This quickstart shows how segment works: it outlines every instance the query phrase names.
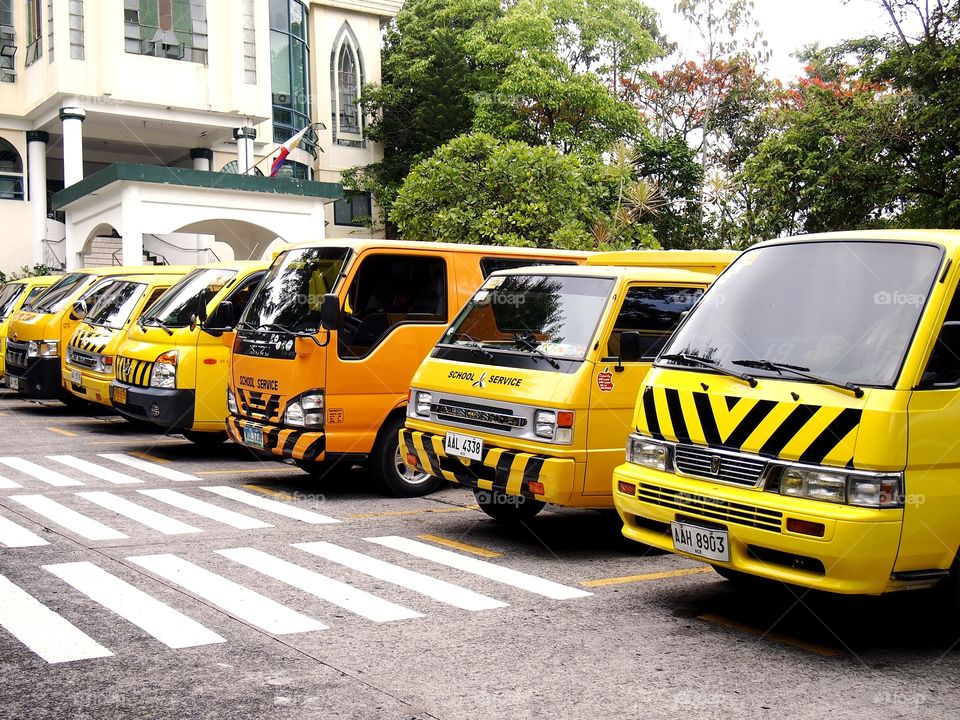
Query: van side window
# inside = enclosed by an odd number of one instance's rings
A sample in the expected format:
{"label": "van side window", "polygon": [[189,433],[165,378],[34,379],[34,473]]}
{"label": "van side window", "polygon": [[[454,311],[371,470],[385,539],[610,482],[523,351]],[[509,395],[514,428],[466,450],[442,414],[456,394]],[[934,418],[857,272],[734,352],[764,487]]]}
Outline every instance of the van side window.
{"label": "van side window", "polygon": [[381,254],[369,256],[363,260],[348,291],[341,329],[338,333],[338,354],[344,358],[357,358],[367,356],[397,325],[413,323],[445,324],[448,318],[446,268],[444,260],[437,257]]}
{"label": "van side window", "polygon": [[168,288],[156,288],[154,290],[145,304],[141,313],[148,309],[165,293]]}
{"label": "van side window", "polygon": [[960,385],[960,288],[955,292],[933,351],[920,381],[919,388],[930,388]]}
{"label": "van side window", "polygon": [[227,299],[232,302],[234,307],[235,317],[239,318],[252,296],[252,292],[257,286],[262,279],[265,273],[261,272],[254,274],[250,277],[238,288],[233,291]]}
{"label": "van side window", "polygon": [[535,258],[485,257],[480,259],[480,266],[483,278],[485,279],[492,273],[498,271],[523,267],[557,265],[575,265],[576,263],[572,261],[550,260]]}
{"label": "van side window", "polygon": [[679,324],[685,312],[689,311],[703,293],[703,288],[663,287],[632,286],[628,289],[611,334],[608,340],[606,354],[611,361],[620,355],[620,335],[625,331],[638,331],[641,337],[641,359],[647,361],[655,358]]}

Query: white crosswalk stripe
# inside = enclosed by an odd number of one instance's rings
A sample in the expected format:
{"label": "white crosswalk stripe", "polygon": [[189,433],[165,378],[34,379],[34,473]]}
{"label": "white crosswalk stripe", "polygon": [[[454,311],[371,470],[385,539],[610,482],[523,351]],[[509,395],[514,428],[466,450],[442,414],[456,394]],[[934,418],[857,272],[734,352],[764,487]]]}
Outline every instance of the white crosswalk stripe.
{"label": "white crosswalk stripe", "polygon": [[366,541],[387,547],[424,559],[557,600],[585,597],[593,594],[588,592],[495,564],[398,536],[365,538]]}
{"label": "white crosswalk stripe", "polygon": [[420,613],[388,601],[342,582],[338,581],[256,549],[250,547],[216,551],[221,555],[275,579],[304,591],[375,622],[384,622],[422,617]]}
{"label": "white crosswalk stripe", "polygon": [[22,458],[16,457],[0,457],[0,463],[33,477],[49,485],[56,487],[83,486],[84,483],[54,471]]}
{"label": "white crosswalk stripe", "polygon": [[102,453],[98,456],[127,466],[149,474],[177,482],[198,481],[198,477],[159,464],[147,461],[124,454],[120,453]]}
{"label": "white crosswalk stripe", "polygon": [[248,516],[228,510],[173,490],[165,489],[154,489],[150,490],[137,490],[142,494],[178,508],[239,529],[259,529],[273,527],[272,525]]}
{"label": "white crosswalk stripe", "polygon": [[223,638],[197,622],[94,564],[89,562],[74,562],[44,566],[44,568],[88,597],[146,632],[170,648],[184,648],[226,642]]}
{"label": "white crosswalk stripe", "polygon": [[417,572],[391,564],[364,554],[326,542],[313,542],[293,544],[297,548],[386,582],[417,592],[444,603],[466,610],[475,611],[506,607],[508,604],[451,583]]}
{"label": "white crosswalk stripe", "polygon": [[123,473],[118,472],[109,468],[83,459],[68,455],[54,455],[47,458],[92,476],[114,484],[141,484],[143,481]]}
{"label": "white crosswalk stripe", "polygon": [[201,489],[241,503],[283,516],[311,524],[332,524],[342,522],[337,519],[280,502],[266,498],[228,486],[208,486]]}
{"label": "white crosswalk stripe", "polygon": [[26,529],[4,517],[0,515],[0,544],[9,548],[40,546],[49,544],[48,542],[34,533]]}
{"label": "white crosswalk stripe", "polygon": [[128,539],[126,535],[42,495],[13,495],[10,499],[74,533],[90,540],[113,540]]}
{"label": "white crosswalk stripe", "polygon": [[5,577],[0,574],[0,625],[33,652],[51,664],[112,656],[112,652],[95,641],[65,619],[51,610]]}
{"label": "white crosswalk stripe", "polygon": [[23,486],[5,477],[0,476],[0,489],[18,489]]}
{"label": "white crosswalk stripe", "polygon": [[281,604],[230,580],[171,554],[160,554],[126,558],[128,560],[206,600],[241,620],[274,634],[281,635],[327,629],[327,626],[312,618],[292,610]]}
{"label": "white crosswalk stripe", "polygon": [[139,505],[112,493],[101,491],[93,492],[78,492],[76,495],[99,506],[136,521],[165,535],[175,535],[197,533],[203,532],[202,530]]}

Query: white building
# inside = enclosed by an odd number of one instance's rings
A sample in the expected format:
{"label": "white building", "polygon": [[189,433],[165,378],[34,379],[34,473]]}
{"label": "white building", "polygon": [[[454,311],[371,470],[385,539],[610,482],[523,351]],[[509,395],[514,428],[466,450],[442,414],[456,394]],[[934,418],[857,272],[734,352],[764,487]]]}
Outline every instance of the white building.
{"label": "white building", "polygon": [[[0,222],[3,234],[0,269],[9,271],[37,263],[70,268],[101,264],[141,264],[145,257],[180,263],[260,256],[277,237],[290,242],[356,233],[360,218],[372,214],[369,196],[341,197],[340,170],[380,159],[381,149],[364,138],[364,120],[356,100],[361,85],[380,78],[381,23],[398,12],[403,0],[0,0]],[[272,179],[269,169],[283,142],[308,124],[315,130]]]}

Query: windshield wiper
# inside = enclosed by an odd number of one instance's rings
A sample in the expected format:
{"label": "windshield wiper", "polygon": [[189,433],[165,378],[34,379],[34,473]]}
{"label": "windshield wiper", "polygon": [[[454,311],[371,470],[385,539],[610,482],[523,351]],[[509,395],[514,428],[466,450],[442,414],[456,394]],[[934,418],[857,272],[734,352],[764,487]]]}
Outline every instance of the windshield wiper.
{"label": "windshield wiper", "polygon": [[529,335],[522,333],[514,333],[513,338],[516,343],[521,344],[529,350],[545,360],[555,369],[560,369],[560,364],[540,349],[538,345]]}
{"label": "windshield wiper", "polygon": [[163,329],[167,334],[172,336],[174,333],[169,325],[155,317],[145,319],[141,317],[137,323],[141,330],[145,330],[145,325],[149,323],[149,324],[157,326]]}
{"label": "windshield wiper", "polygon": [[710,368],[721,374],[736,378],[747,383],[751,387],[756,387],[758,383],[756,379],[752,376],[744,373],[739,373],[723,367],[719,364],[696,355],[688,353],[679,353],[675,354],[670,354],[660,355],[658,359],[670,361],[682,361],[699,365]]}
{"label": "windshield wiper", "polygon": [[748,367],[773,371],[781,375],[784,370],[793,374],[825,385],[852,392],[857,399],[863,397],[864,391],[860,386],[850,382],[844,383],[808,373],[810,368],[783,363],[777,363],[767,360],[735,360],[732,364]]}
{"label": "windshield wiper", "polygon": [[465,333],[459,332],[453,332],[452,335],[456,337],[460,337],[466,339],[469,343],[468,347],[469,347],[485,358],[490,360],[494,359],[494,355],[481,345],[477,339]]}

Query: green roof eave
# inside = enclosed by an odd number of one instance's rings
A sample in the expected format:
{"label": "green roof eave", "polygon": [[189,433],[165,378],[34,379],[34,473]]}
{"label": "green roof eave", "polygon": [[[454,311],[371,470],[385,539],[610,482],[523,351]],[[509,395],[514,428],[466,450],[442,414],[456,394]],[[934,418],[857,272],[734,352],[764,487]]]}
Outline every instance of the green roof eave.
{"label": "green roof eave", "polygon": [[124,163],[113,163],[107,167],[54,194],[52,198],[52,208],[58,210],[113,183],[123,181],[174,185],[197,188],[254,192],[335,200],[343,196],[342,185],[336,183],[308,181],[285,178],[235,174],[180,168]]}

